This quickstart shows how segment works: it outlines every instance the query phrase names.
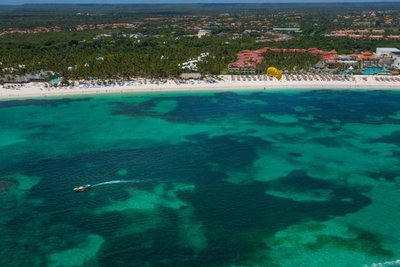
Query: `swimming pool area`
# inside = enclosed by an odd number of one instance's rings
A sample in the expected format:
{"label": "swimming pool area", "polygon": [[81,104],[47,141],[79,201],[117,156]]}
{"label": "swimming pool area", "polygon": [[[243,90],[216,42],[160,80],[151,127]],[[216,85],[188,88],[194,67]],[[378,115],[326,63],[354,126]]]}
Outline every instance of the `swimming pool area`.
{"label": "swimming pool area", "polygon": [[384,68],[380,68],[372,67],[373,68],[368,68],[363,70],[362,72],[364,75],[368,75],[383,74],[387,73]]}

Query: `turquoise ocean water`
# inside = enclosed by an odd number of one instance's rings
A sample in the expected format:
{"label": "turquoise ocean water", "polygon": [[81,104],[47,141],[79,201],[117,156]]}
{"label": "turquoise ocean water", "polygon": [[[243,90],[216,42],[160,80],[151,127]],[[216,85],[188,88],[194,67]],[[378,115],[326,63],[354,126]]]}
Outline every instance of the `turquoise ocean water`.
{"label": "turquoise ocean water", "polygon": [[[124,95],[0,101],[0,266],[231,266],[361,266],[400,259],[400,93],[385,91],[306,91],[272,92]],[[114,182],[97,186],[84,193],[74,193],[71,188],[88,183],[93,184],[117,180],[130,181],[124,183]]]}

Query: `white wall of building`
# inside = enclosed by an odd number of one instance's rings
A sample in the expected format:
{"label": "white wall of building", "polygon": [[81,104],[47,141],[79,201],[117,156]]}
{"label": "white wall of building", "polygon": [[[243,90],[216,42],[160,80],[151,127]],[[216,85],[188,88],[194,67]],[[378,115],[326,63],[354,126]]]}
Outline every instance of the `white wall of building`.
{"label": "white wall of building", "polygon": [[396,48],[377,48],[376,51],[376,55],[379,57],[391,56],[391,53],[394,52],[400,52],[400,50]]}
{"label": "white wall of building", "polygon": [[393,57],[394,61],[393,62],[393,66],[399,70],[400,70],[400,55],[397,56],[397,55]]}

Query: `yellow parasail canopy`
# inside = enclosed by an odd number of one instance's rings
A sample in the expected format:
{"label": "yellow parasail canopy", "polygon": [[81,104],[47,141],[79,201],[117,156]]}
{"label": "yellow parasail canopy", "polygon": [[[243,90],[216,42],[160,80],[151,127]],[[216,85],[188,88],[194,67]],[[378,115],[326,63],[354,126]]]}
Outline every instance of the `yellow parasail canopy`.
{"label": "yellow parasail canopy", "polygon": [[269,67],[266,72],[267,74],[267,75],[275,77],[277,80],[281,80],[282,76],[282,75],[281,71],[274,67]]}

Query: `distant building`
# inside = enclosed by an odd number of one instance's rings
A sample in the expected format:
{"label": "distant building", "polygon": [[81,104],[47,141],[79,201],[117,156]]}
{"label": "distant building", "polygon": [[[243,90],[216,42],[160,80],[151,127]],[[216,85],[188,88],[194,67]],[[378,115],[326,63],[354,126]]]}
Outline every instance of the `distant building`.
{"label": "distant building", "polygon": [[384,39],[384,36],[382,35],[371,35],[367,38],[374,40],[380,40]]}
{"label": "distant building", "polygon": [[210,36],[211,34],[211,32],[207,30],[199,30],[197,35],[199,39],[200,38],[205,37],[207,36]]}
{"label": "distant building", "polygon": [[353,26],[365,27],[369,27],[377,25],[376,24],[376,22],[374,21],[355,21],[354,23],[353,21]]}
{"label": "distant building", "polygon": [[273,27],[273,31],[277,32],[294,33],[302,33],[301,28],[299,27]]}
{"label": "distant building", "polygon": [[350,38],[355,39],[359,39],[364,38],[364,36],[359,34],[351,34],[347,36]]}
{"label": "distant building", "polygon": [[381,29],[373,29],[372,32],[373,34],[377,34],[380,35],[385,33],[385,30]]}
{"label": "distant building", "polygon": [[369,39],[374,40],[391,39],[395,39],[398,37],[395,35],[386,36],[385,31],[384,29],[357,29],[353,30],[347,29],[339,29],[341,30],[336,30],[324,35],[326,37],[346,38],[357,39]]}
{"label": "distant building", "polygon": [[400,35],[391,35],[387,36],[388,39],[391,40],[400,40]]}

